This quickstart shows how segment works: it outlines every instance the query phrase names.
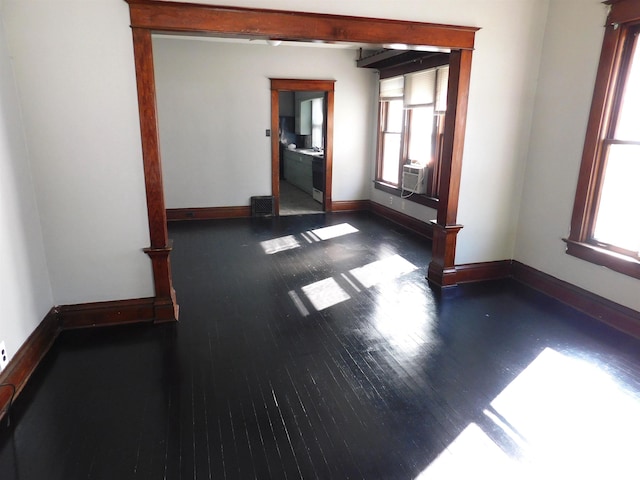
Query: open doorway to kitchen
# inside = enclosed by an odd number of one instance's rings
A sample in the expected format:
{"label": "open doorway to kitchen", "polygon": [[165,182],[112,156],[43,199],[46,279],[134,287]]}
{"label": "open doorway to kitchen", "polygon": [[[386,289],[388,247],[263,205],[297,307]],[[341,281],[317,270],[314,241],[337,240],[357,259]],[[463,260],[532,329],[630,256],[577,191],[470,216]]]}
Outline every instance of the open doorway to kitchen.
{"label": "open doorway to kitchen", "polygon": [[303,80],[271,79],[271,106],[272,154],[272,190],[274,198],[274,208],[277,215],[292,215],[331,211],[331,190],[333,147],[333,124],[334,80]]}

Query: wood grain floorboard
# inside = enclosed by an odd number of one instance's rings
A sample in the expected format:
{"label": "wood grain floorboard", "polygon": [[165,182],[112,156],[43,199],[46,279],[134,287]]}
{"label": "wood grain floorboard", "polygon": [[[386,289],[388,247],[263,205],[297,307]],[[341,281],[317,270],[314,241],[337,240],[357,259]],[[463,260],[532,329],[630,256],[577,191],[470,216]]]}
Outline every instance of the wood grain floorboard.
{"label": "wood grain floorboard", "polygon": [[[542,409],[544,405],[563,409],[563,384],[578,380],[553,381],[551,394],[539,385],[509,408],[499,401],[520,384],[532,381],[530,372],[551,352],[604,373],[630,400],[627,407],[640,403],[640,343],[518,283],[506,280],[458,287],[454,292],[432,292],[424,278],[430,258],[429,242],[367,212],[270,218],[177,222],[169,226],[174,245],[172,264],[181,312],[179,325],[143,325],[63,332],[15,404],[11,426],[0,426],[0,478],[22,480],[61,479],[352,479],[488,478],[501,472],[496,451],[535,478],[553,478],[549,471],[533,469],[529,448],[509,429],[526,436],[516,406],[531,401],[525,418],[537,418],[542,425],[555,412]],[[615,441],[640,442],[640,434],[598,436],[596,430],[582,434],[603,452]],[[585,425],[604,425],[615,411],[591,409]],[[560,424],[545,427],[545,442],[568,437]],[[328,239],[325,227],[346,228],[342,234]],[[585,451],[582,460],[586,465],[598,456]],[[471,437],[483,440],[464,448]],[[630,426],[638,412],[629,410]],[[628,478],[616,470],[611,478]],[[543,400],[554,393],[555,403]],[[518,473],[503,478],[520,478]]]}

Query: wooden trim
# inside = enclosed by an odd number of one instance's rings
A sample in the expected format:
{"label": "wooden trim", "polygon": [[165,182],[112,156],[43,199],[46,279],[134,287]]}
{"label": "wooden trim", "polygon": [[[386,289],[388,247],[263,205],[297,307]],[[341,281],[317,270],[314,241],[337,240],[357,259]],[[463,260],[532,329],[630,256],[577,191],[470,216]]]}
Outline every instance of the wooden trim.
{"label": "wooden trim", "polygon": [[146,0],[126,0],[130,9],[132,26],[152,30],[200,34],[205,33],[223,36],[233,36],[269,39],[273,38],[289,40],[316,40],[330,42],[380,43],[381,34],[387,41],[412,44],[461,49],[472,49],[474,45],[474,38],[477,27],[458,26],[383,19],[273,10]]}
{"label": "wooden trim", "polygon": [[621,31],[610,26],[606,28],[603,43],[587,127],[571,222],[571,228],[569,237],[572,241],[583,242],[588,238],[591,227],[591,219],[594,213],[601,167],[601,140],[608,129],[611,117],[611,105],[613,101],[613,86],[617,80],[617,66],[619,65],[621,52],[618,48]]}
{"label": "wooden trim", "polygon": [[167,209],[167,221],[205,220],[231,218],[242,218],[251,217],[251,206],[229,206],[227,207],[208,207],[186,208],[179,208]]}
{"label": "wooden trim", "polygon": [[[133,34],[134,54],[137,84],[149,226],[151,241],[151,251],[159,253],[152,258],[157,303],[167,317],[178,310],[171,282],[163,188],[158,136],[158,126],[151,32],[199,34],[248,38],[278,38],[282,39],[334,41],[378,44],[401,43],[412,45],[428,45],[451,49],[448,94],[447,126],[443,142],[443,166],[439,187],[438,222],[442,228],[462,228],[456,225],[457,211],[472,54],[476,30],[480,28],[392,20],[230,7],[225,7],[152,0],[126,0],[129,6]],[[451,259],[455,257],[455,241],[433,243],[437,259]],[[325,211],[332,211],[331,190],[325,193]],[[455,268],[452,264],[435,265],[434,272]],[[328,125],[328,136],[334,125]]]}
{"label": "wooden trim", "polygon": [[[0,374],[0,383],[15,387],[14,401],[21,392],[29,379],[45,355],[53,344],[60,331],[60,326],[57,308],[53,307],[10,360],[7,366]],[[0,420],[6,414],[13,391],[13,387],[5,386],[0,386]]]}
{"label": "wooden trim", "polygon": [[65,305],[58,307],[58,313],[60,321],[60,325],[63,330],[72,329],[107,326],[152,322],[154,321],[154,306],[155,298],[146,298],[98,302],[73,305]]}
{"label": "wooden trim", "polygon": [[613,251],[583,242],[576,242],[569,239],[563,239],[567,244],[567,248],[566,253],[586,261],[603,266],[620,273],[636,278],[640,279],[640,259],[626,255],[613,252]]}
{"label": "wooden trim", "polygon": [[370,201],[370,208],[373,213],[404,227],[430,240],[433,238],[433,229],[432,225],[410,216],[389,208],[376,202]]}
{"label": "wooden trim", "polygon": [[353,200],[349,201],[334,201],[332,209],[333,212],[358,211],[369,211],[371,208],[369,200]]}
{"label": "wooden trim", "polygon": [[176,295],[172,285],[171,263],[169,258],[172,248],[171,240],[166,247],[152,248],[146,248],[142,250],[151,258],[156,294],[154,298],[154,311],[153,318],[156,323],[174,322],[178,320],[179,307],[176,301]]}
{"label": "wooden trim", "polygon": [[609,0],[604,2],[602,2],[612,6],[612,8],[608,18],[608,23],[617,23],[634,22],[640,20],[640,3],[636,0]]}
{"label": "wooden trim", "polygon": [[278,217],[280,213],[280,144],[279,131],[280,127],[279,120],[279,100],[280,96],[278,90],[273,88],[273,78],[271,81],[271,181],[273,201],[273,214]]}
{"label": "wooden trim", "polygon": [[326,106],[324,162],[325,170],[325,188],[323,194],[323,210],[330,213],[333,209],[332,194],[333,136],[334,114],[334,98],[335,80],[276,79],[270,79],[271,87],[271,127],[272,132],[271,147],[272,194],[274,198],[274,215],[279,216],[280,196],[280,165],[279,136],[273,133],[279,131],[279,91],[316,91],[325,93]]}
{"label": "wooden trim", "polygon": [[526,285],[560,301],[606,324],[640,339],[640,312],[628,308],[569,283],[532,268],[517,261],[512,261],[512,272],[514,279]]}
{"label": "wooden trim", "polygon": [[456,265],[456,284],[478,282],[501,279],[510,277],[512,273],[512,260],[499,260],[501,261],[482,262]]}
{"label": "wooden trim", "polygon": [[284,91],[306,91],[311,92],[320,91],[327,92],[335,90],[335,80],[322,80],[314,79],[310,80],[304,79],[289,79],[271,78],[271,90]]}
{"label": "wooden trim", "polygon": [[465,50],[451,52],[450,59],[450,70],[448,82],[447,113],[445,117],[442,157],[438,190],[437,229],[434,224],[433,258],[429,266],[427,277],[432,284],[443,287],[456,285],[456,269],[455,265],[456,237],[462,226],[457,224],[457,216],[463,153],[471,70],[472,52]]}
{"label": "wooden trim", "polygon": [[[150,238],[151,246],[144,251],[151,257],[155,292],[159,307],[155,317],[165,320],[177,320],[178,308],[172,283],[169,253],[171,249],[168,236],[161,163],[156,98],[151,31],[137,28],[132,29],[140,122],[146,197]],[[166,255],[156,254],[165,251]]]}
{"label": "wooden trim", "polygon": [[431,284],[440,287],[450,287],[457,285],[455,258],[457,235],[463,225],[447,225],[443,226],[436,222],[431,222],[433,230],[433,236],[432,259],[429,265],[427,278]]}
{"label": "wooden trim", "polygon": [[572,214],[566,253],[589,262],[605,266],[615,271],[640,279],[640,263],[636,257],[618,254],[615,248],[601,248],[593,238],[596,219],[607,160],[607,145],[613,142],[613,124],[619,112],[622,92],[622,85],[629,73],[629,66],[632,53],[630,49],[635,36],[640,30],[640,3],[636,0],[613,0],[606,2],[612,6],[607,20],[588,121]]}
{"label": "wooden trim", "polygon": [[334,107],[335,95],[333,87],[332,89],[326,92],[327,102],[326,108],[325,131],[325,147],[324,151],[325,161],[325,189],[323,193],[323,205],[325,212],[329,212],[333,211],[334,207],[332,196],[332,189],[333,183],[332,179],[333,169],[333,152],[334,146],[333,142],[334,128]]}

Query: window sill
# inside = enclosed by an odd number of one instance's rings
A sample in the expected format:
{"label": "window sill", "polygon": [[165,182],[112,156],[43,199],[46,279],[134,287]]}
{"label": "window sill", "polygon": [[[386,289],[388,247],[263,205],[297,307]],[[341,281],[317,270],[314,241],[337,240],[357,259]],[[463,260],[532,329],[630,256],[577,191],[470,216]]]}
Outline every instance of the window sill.
{"label": "window sill", "polygon": [[617,253],[608,250],[594,245],[569,239],[563,239],[567,244],[567,248],[566,253],[568,254],[595,264],[603,266],[615,271],[635,278],[640,279],[640,259]]}
{"label": "window sill", "polygon": [[[403,199],[426,206],[434,209],[438,209],[438,204],[439,202],[437,198],[431,197],[424,194],[416,194],[414,193],[407,197],[404,197]],[[401,189],[396,187],[396,186],[379,181],[374,181],[374,188],[385,192],[398,197],[402,197],[402,193]]]}

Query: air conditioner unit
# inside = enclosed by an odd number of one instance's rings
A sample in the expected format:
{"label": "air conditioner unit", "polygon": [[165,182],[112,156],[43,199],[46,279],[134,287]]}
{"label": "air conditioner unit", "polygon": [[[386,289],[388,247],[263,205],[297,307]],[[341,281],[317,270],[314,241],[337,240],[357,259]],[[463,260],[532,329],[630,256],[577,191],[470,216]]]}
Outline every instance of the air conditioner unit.
{"label": "air conditioner unit", "polygon": [[426,166],[414,165],[407,164],[403,166],[402,186],[402,190],[414,193],[421,194],[426,192],[425,174]]}

